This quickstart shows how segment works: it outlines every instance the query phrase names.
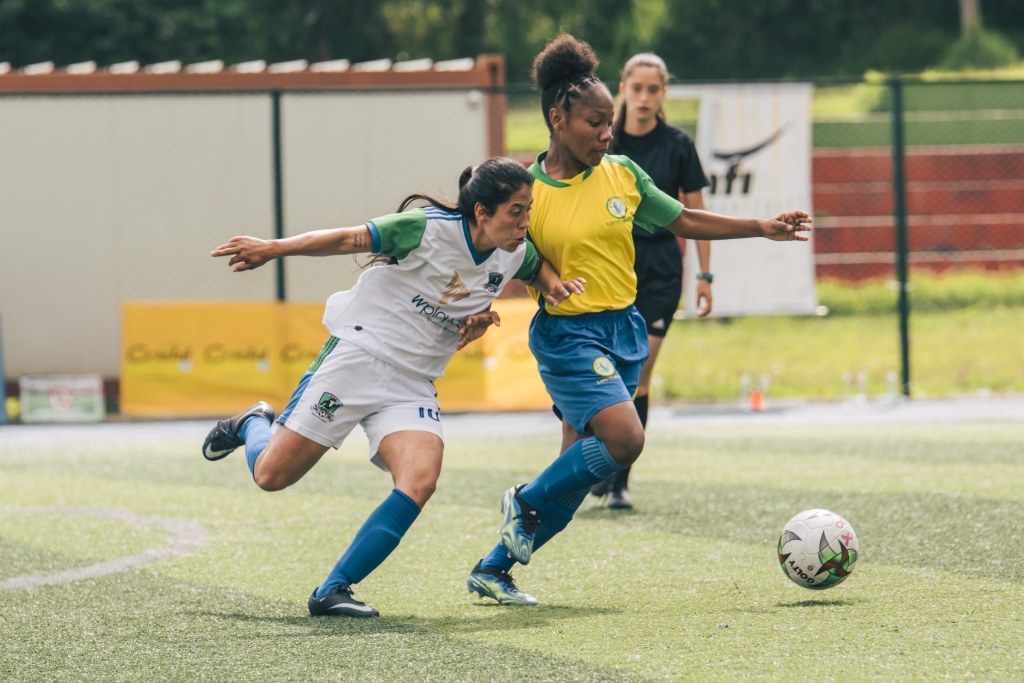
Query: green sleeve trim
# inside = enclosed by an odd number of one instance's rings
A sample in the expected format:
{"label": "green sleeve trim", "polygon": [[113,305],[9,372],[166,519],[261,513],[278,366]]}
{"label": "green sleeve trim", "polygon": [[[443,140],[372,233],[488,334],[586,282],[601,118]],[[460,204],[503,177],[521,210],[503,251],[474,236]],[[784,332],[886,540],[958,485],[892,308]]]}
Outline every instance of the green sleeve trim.
{"label": "green sleeve trim", "polygon": [[376,253],[393,257],[399,260],[403,259],[420,246],[427,222],[427,217],[425,211],[419,207],[401,213],[385,215],[367,222],[374,227],[379,238],[379,246],[375,243]]}
{"label": "green sleeve trim", "polygon": [[535,277],[541,266],[541,260],[534,244],[528,237],[526,243],[526,253],[523,261],[519,269],[514,276],[514,278],[526,281],[530,281]]}
{"label": "green sleeve trim", "polygon": [[674,222],[682,212],[684,207],[676,198],[671,197],[659,189],[647,173],[628,157],[617,155],[607,155],[606,159],[627,168],[634,176],[636,188],[641,198],[640,204],[634,213],[633,224],[651,233]]}

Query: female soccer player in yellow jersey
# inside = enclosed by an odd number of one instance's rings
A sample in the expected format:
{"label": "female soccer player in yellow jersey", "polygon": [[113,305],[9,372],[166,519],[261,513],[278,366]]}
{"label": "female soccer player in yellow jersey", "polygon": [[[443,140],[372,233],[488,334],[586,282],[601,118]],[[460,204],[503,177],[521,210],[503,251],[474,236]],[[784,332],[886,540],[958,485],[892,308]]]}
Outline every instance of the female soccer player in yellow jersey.
{"label": "female soccer player in yellow jersey", "polygon": [[632,230],[635,224],[652,232],[662,225],[677,236],[701,240],[761,237],[782,241],[808,239],[799,233],[810,229],[808,213],[797,211],[766,220],[732,218],[687,208],[657,188],[648,175],[627,157],[607,155],[615,109],[609,89],[593,74],[598,62],[590,46],[564,33],[547,45],[534,62],[533,75],[550,135],[550,146],[532,165],[534,201],[529,233],[540,254],[553,265],[563,279],[585,276],[589,285],[584,295],[569,299],[556,309],[542,304],[530,327],[530,346],[563,427],[562,454],[531,483],[507,490],[502,497],[501,542],[472,569],[467,583],[470,591],[505,604],[536,604],[536,599],[516,591],[508,572],[515,563],[528,564],[533,552],[565,528],[592,485],[634,463],[644,447],[644,430],[631,398],[648,354],[646,324],[633,305],[636,295]]}

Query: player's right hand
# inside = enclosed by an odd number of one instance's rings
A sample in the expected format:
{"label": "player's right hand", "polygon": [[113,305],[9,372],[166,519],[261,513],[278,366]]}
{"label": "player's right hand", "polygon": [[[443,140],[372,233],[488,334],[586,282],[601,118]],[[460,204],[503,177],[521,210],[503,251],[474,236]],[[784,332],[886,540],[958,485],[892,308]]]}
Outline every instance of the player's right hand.
{"label": "player's right hand", "polygon": [[228,243],[221,246],[211,252],[211,256],[216,257],[228,255],[232,256],[228,263],[234,272],[250,270],[257,268],[272,260],[276,257],[272,241],[247,236],[233,237]]}
{"label": "player's right hand", "polygon": [[809,237],[798,233],[811,230],[811,218],[805,211],[794,211],[780,215],[774,219],[767,219],[760,222],[760,226],[764,237],[776,241],[808,241]]}
{"label": "player's right hand", "polygon": [[551,289],[553,290],[545,296],[545,300],[553,307],[557,307],[562,302],[567,299],[573,294],[582,295],[585,290],[584,286],[586,282],[585,278],[580,277],[572,280],[560,283]]}

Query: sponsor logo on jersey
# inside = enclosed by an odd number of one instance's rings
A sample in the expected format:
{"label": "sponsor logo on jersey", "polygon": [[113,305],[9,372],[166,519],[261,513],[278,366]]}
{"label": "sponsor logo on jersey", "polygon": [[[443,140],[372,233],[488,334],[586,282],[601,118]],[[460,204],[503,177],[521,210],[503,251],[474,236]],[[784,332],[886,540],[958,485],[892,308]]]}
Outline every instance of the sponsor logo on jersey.
{"label": "sponsor logo on jersey", "polygon": [[503,280],[503,275],[500,273],[490,273],[488,276],[488,282],[484,287],[485,291],[493,294],[497,292]]}
{"label": "sponsor logo on jersey", "polygon": [[603,377],[609,377],[615,374],[616,370],[613,362],[607,356],[598,356],[593,363],[594,372]]}
{"label": "sponsor logo on jersey", "polygon": [[441,305],[445,304],[457,302],[470,296],[470,292],[461,279],[456,270],[452,277],[440,299]]}
{"label": "sponsor logo on jersey", "polygon": [[457,328],[462,326],[466,320],[451,317],[437,305],[433,305],[428,301],[423,299],[421,295],[415,295],[411,301],[417,309],[419,313],[429,318],[431,323],[446,329],[444,325],[450,325]]}
{"label": "sponsor logo on jersey", "polygon": [[321,421],[328,422],[333,422],[334,415],[338,408],[342,407],[343,403],[334,395],[325,391],[319,400],[316,405],[311,406],[312,411]]}
{"label": "sponsor logo on jersey", "polygon": [[440,411],[429,408],[419,407],[419,417],[422,419],[431,419],[438,422],[440,421]]}
{"label": "sponsor logo on jersey", "polygon": [[606,207],[610,215],[617,219],[621,219],[625,217],[627,212],[626,205],[622,198],[615,196],[607,200]]}

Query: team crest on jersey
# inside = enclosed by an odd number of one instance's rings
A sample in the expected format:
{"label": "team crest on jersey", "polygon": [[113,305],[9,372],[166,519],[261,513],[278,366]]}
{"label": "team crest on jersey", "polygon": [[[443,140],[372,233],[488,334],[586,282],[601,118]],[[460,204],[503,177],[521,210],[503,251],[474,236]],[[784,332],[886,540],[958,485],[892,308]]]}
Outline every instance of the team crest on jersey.
{"label": "team crest on jersey", "polygon": [[625,203],[622,198],[615,196],[607,201],[606,207],[610,215],[618,219],[621,219],[625,217],[627,212]]}
{"label": "team crest on jersey", "polygon": [[483,288],[488,292],[493,294],[497,292],[503,280],[503,275],[500,273],[490,273],[488,276],[488,282]]}
{"label": "team crest on jersey", "polygon": [[324,392],[316,405],[311,406],[312,412],[321,420],[325,422],[333,422],[334,414],[343,404],[337,397],[330,393]]}
{"label": "team crest on jersey", "polygon": [[593,363],[594,372],[603,377],[609,377],[615,374],[616,370],[613,362],[607,356],[598,356]]}
{"label": "team crest on jersey", "polygon": [[440,304],[445,304],[457,302],[470,296],[470,292],[461,279],[456,270],[452,278],[446,287],[440,299]]}

